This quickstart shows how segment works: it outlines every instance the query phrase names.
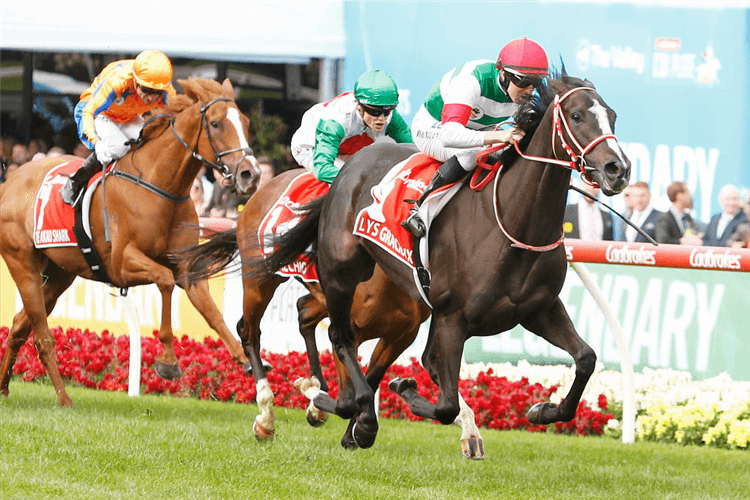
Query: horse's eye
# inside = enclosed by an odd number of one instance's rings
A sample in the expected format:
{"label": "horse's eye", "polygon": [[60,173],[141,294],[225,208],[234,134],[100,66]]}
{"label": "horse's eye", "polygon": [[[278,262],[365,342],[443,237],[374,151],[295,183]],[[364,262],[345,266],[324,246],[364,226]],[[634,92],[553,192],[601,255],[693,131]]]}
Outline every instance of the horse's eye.
{"label": "horse's eye", "polygon": [[579,112],[574,112],[571,114],[571,118],[572,118],[574,122],[579,122],[583,120],[583,117],[581,113]]}
{"label": "horse's eye", "polygon": [[211,124],[212,127],[215,128],[219,128],[220,124],[218,121],[212,121]]}

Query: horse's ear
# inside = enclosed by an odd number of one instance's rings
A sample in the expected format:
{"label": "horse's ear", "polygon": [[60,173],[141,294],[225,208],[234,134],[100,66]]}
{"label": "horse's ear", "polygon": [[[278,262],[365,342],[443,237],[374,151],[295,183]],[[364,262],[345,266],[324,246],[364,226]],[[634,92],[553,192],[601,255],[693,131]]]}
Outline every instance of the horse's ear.
{"label": "horse's ear", "polygon": [[234,99],[235,97],[234,91],[233,87],[229,78],[226,78],[222,83],[222,87],[224,91],[225,96]]}
{"label": "horse's ear", "polygon": [[588,88],[595,89],[595,87],[593,83],[586,79],[583,82],[583,86],[587,87]]}

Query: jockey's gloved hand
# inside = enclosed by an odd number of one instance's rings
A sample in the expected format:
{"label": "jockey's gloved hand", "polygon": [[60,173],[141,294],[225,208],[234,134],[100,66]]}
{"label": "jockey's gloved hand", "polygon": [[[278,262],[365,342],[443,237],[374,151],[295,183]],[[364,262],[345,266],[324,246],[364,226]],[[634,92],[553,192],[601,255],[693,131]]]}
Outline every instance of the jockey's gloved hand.
{"label": "jockey's gloved hand", "polygon": [[96,157],[100,164],[107,165],[113,160],[113,156],[111,151],[108,145],[104,141],[100,140],[95,144],[95,151]]}

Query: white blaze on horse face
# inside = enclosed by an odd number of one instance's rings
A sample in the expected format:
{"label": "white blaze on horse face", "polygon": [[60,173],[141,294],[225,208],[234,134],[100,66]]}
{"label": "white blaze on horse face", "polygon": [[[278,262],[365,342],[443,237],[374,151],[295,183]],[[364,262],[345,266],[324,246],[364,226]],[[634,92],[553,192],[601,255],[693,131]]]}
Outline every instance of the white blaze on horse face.
{"label": "white blaze on horse face", "polygon": [[[234,126],[238,136],[241,149],[246,150],[250,148],[243,131],[239,110],[235,108],[229,108],[227,112],[227,118]],[[260,168],[255,157],[253,156],[247,156],[246,158],[252,165],[258,176],[260,175]]]}
{"label": "white blaze on horse face", "polygon": [[[596,100],[594,100],[594,104],[588,110],[596,117],[602,134],[614,134],[610,126],[606,108]],[[617,152],[619,159],[623,164],[627,163],[625,159],[624,154],[619,146],[618,142],[613,138],[608,138],[605,142],[612,150]]]}
{"label": "white blaze on horse face", "polygon": [[238,109],[230,107],[227,112],[227,118],[234,126],[238,136],[240,144],[240,148],[245,149],[249,148],[249,145],[244,134]]}

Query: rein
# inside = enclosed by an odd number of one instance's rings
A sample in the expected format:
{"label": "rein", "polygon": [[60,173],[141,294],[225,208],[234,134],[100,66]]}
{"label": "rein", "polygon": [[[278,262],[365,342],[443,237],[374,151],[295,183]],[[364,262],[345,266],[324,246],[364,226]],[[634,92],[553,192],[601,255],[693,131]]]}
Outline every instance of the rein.
{"label": "rein", "polygon": [[[568,97],[579,90],[593,91],[594,89],[587,87],[575,87],[561,96],[556,96],[553,102],[552,149],[555,158],[538,157],[524,154],[520,149],[517,142],[512,143],[520,157],[532,161],[553,164],[578,171],[587,182],[595,185],[588,175],[589,168],[586,163],[585,156],[598,144],[608,139],[617,139],[613,134],[603,134],[589,142],[587,146],[582,147],[573,134],[567,121],[561,109],[561,103]],[[532,251],[541,252],[553,250],[559,246],[564,240],[564,231],[558,240],[552,244],[541,246],[536,246],[525,244],[508,233],[499,216],[498,201],[499,178],[503,167],[499,162],[492,166],[488,165],[486,161],[490,154],[498,151],[507,147],[509,143],[502,143],[483,150],[477,156],[477,169],[471,180],[470,187],[475,190],[481,189],[488,184],[493,174],[495,178],[493,202],[496,221],[503,234],[512,242],[511,247]],[[568,161],[560,160],[555,152],[555,138],[557,134],[563,148],[570,157]],[[563,126],[578,152],[577,154],[565,140],[563,133]],[[479,169],[489,171],[482,181],[477,181]]]}

